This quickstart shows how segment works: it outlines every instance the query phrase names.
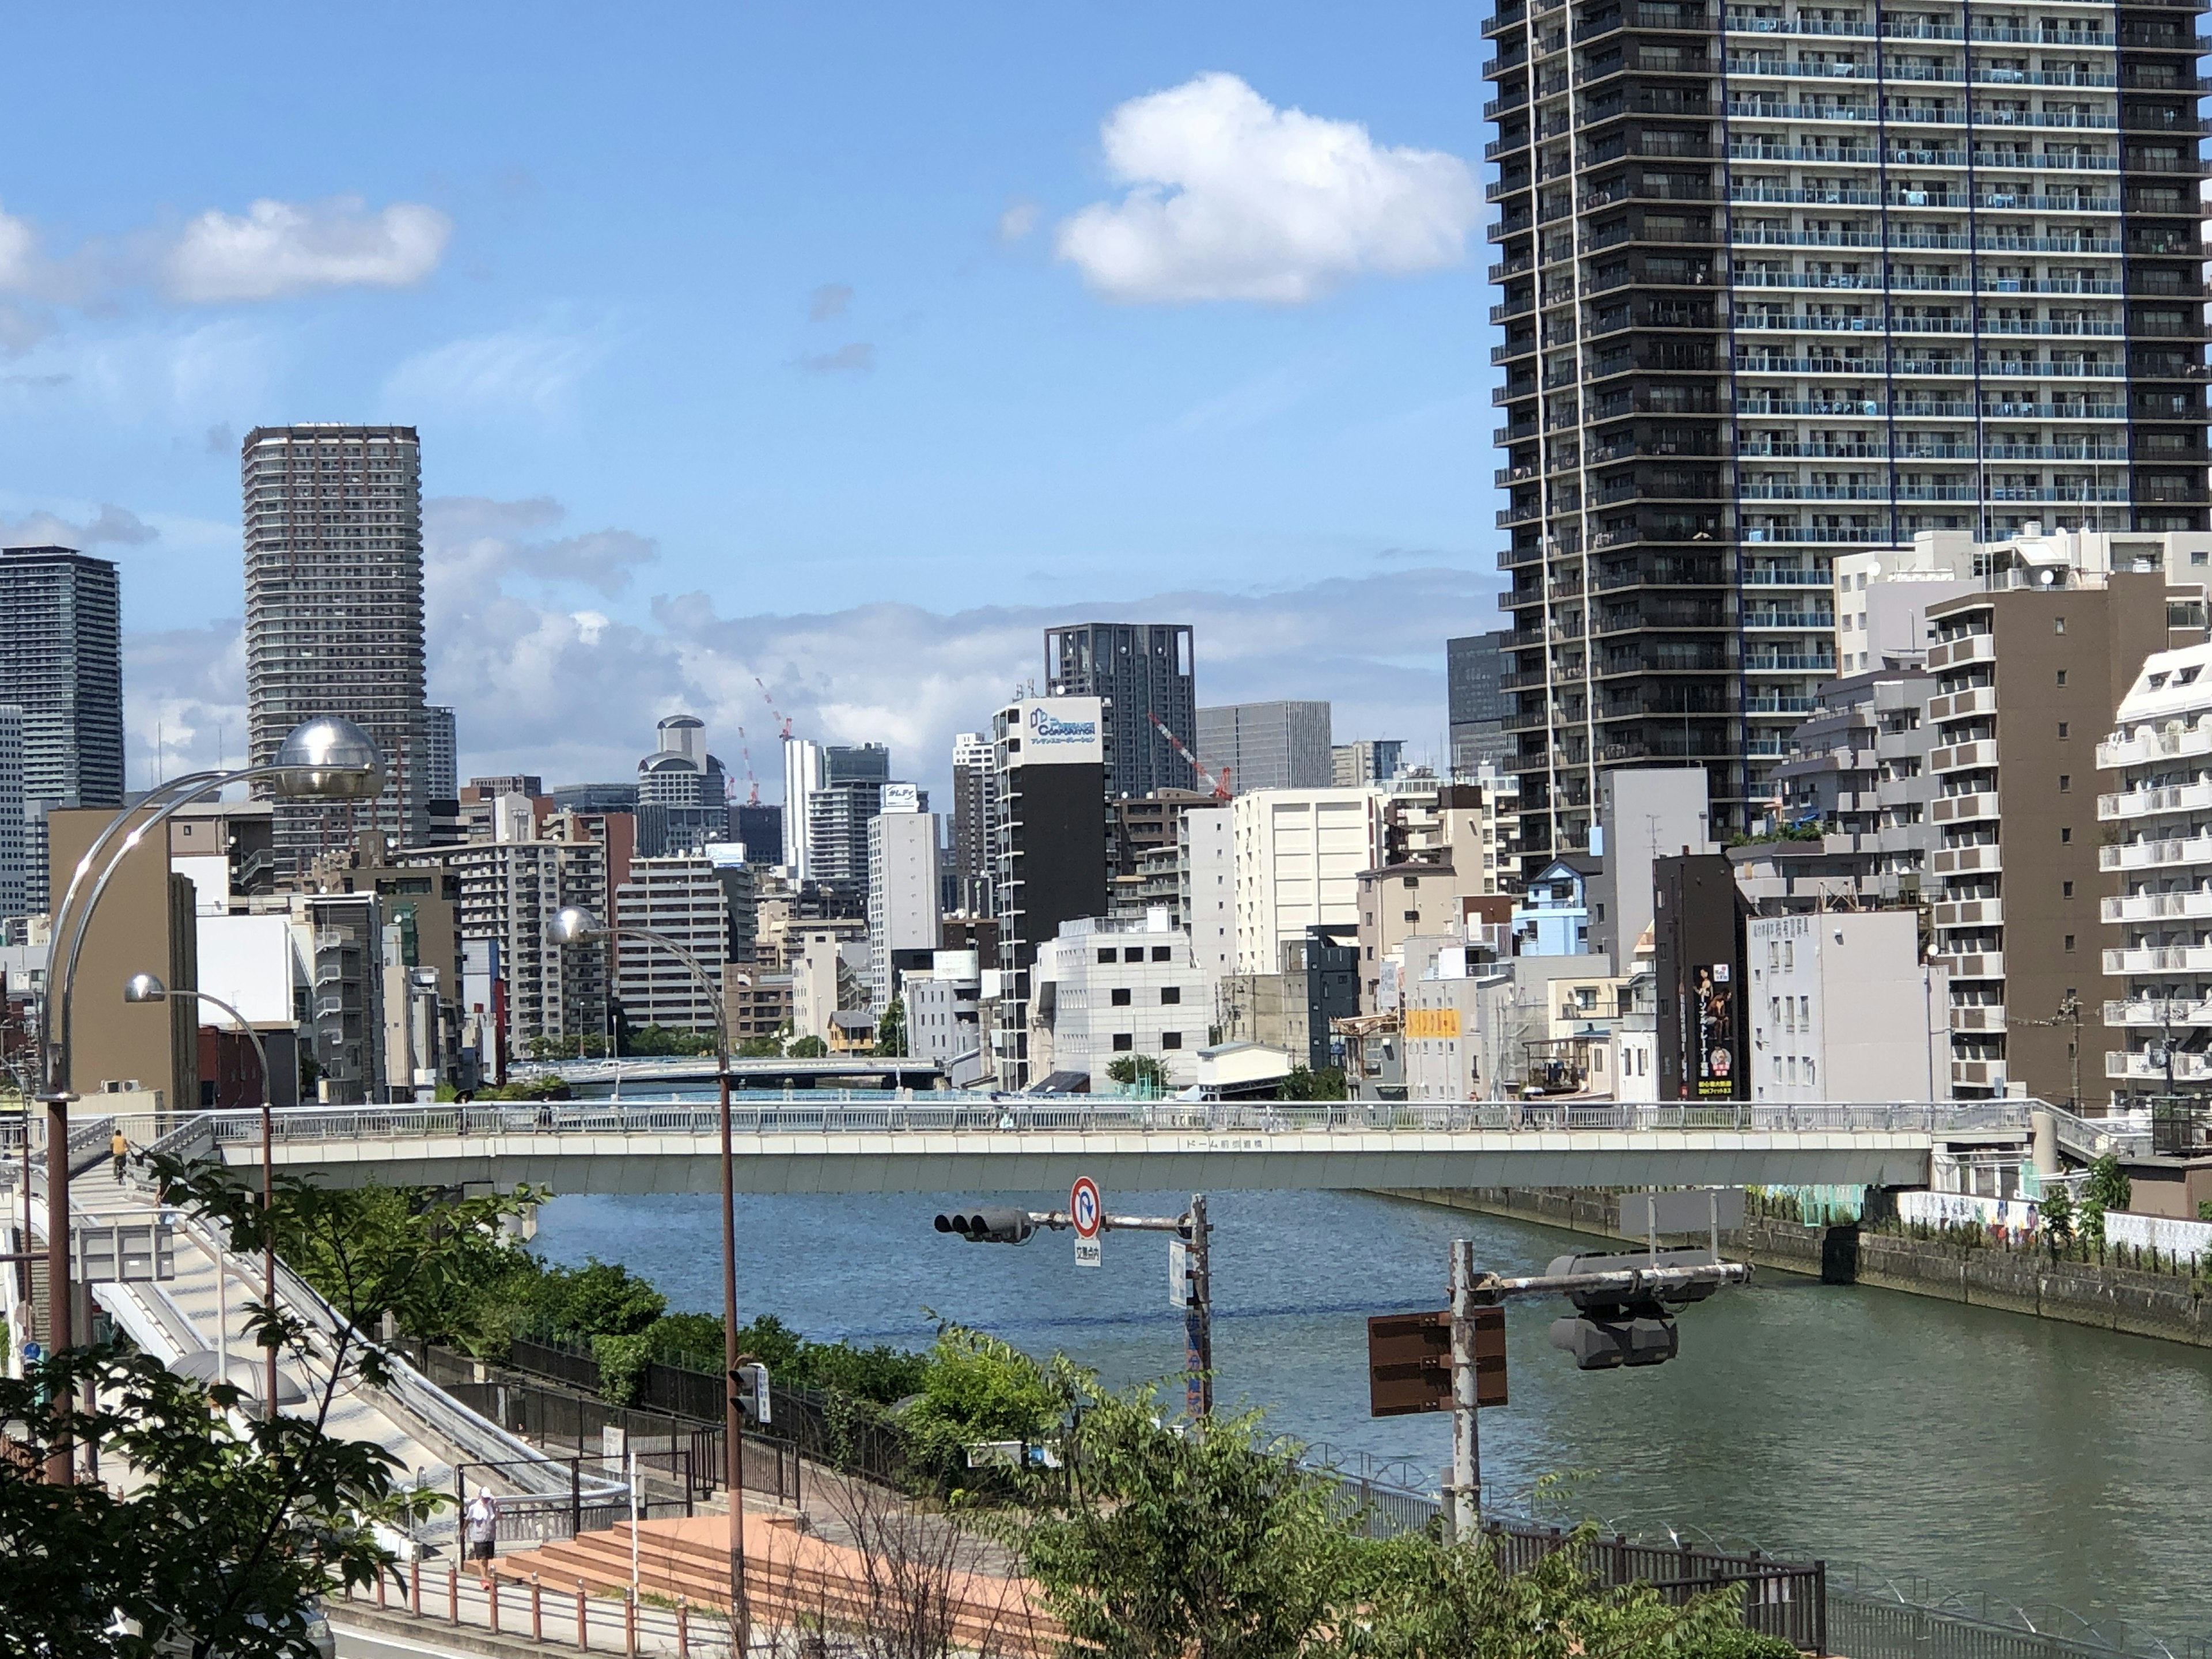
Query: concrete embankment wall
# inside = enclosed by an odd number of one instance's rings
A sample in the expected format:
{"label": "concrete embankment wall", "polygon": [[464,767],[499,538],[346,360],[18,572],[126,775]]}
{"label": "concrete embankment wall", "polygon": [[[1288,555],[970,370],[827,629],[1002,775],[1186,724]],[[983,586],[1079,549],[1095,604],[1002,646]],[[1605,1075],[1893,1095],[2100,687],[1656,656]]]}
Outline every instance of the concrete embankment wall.
{"label": "concrete embankment wall", "polygon": [[[1723,1233],[1723,1252],[1761,1267],[1819,1277],[1830,1283],[1853,1283],[2212,1348],[2212,1284],[2203,1278],[2051,1258],[2047,1252],[1966,1246],[1850,1226],[1822,1226],[1755,1219],[1741,1231]],[[1389,1195],[1536,1223],[1619,1243],[1616,1196],[1584,1189],[1491,1188],[1470,1189],[1402,1189]]]}

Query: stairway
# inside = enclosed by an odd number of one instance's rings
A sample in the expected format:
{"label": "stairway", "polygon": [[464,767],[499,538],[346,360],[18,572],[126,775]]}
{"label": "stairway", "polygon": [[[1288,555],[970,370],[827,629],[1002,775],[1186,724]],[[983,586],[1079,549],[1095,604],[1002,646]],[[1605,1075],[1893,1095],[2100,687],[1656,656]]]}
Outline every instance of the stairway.
{"label": "stairway", "polygon": [[[1041,1656],[1056,1650],[1059,1627],[1033,1604],[1033,1588],[1022,1581],[971,1572],[956,1573],[940,1592],[932,1582],[933,1575],[907,1564],[868,1560],[860,1551],[803,1531],[796,1516],[753,1513],[745,1516],[745,1580],[752,1617],[757,1622],[854,1629],[915,1620],[933,1624],[949,1617],[951,1643],[981,1652]],[[638,1528],[638,1583],[646,1593],[723,1613],[729,1602],[726,1516],[702,1516],[643,1522]],[[534,1574],[544,1585],[617,1590],[631,1583],[631,1525],[623,1523],[498,1559],[495,1569],[501,1577],[526,1582]]]}

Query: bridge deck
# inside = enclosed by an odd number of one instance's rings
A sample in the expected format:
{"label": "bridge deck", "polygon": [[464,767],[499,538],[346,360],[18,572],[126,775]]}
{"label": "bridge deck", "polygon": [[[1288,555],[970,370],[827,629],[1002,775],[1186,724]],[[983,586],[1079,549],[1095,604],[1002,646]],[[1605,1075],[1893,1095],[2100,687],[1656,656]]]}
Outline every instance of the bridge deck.
{"label": "bridge deck", "polygon": [[[923,1096],[915,1100],[783,1101],[739,1104],[732,1112],[738,1188],[744,1192],[1057,1191],[1081,1172],[1121,1189],[1347,1188],[1472,1186],[1922,1185],[1936,1142],[1978,1136],[2017,1139],[2027,1103],[1887,1103],[1820,1106],[1459,1103],[1433,1105],[1203,1106],[1171,1103],[1036,1103]],[[637,1101],[296,1109],[278,1115],[276,1158],[280,1165],[335,1184],[541,1184],[558,1193],[701,1193],[720,1189],[718,1112],[710,1103]],[[134,1136],[246,1162],[258,1156],[258,1113],[205,1113],[143,1121]]]}

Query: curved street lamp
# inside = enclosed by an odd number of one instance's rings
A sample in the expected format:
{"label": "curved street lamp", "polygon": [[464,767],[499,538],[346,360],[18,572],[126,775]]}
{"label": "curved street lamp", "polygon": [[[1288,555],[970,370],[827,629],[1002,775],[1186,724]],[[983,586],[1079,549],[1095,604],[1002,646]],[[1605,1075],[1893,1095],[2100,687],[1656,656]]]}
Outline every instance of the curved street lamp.
{"label": "curved street lamp", "polygon": [[[265,1225],[273,1209],[273,1147],[272,1079],[264,1041],[235,1006],[210,994],[196,991],[170,991],[157,975],[142,971],[127,980],[122,998],[126,1005],[163,1004],[172,997],[191,998],[226,1013],[252,1043],[259,1061],[262,1139],[262,1204]],[[276,1415],[278,1395],[277,1350],[273,1345],[267,1349],[264,1417],[272,1421]],[[264,1305],[273,1316],[276,1303],[275,1252],[272,1235],[264,1237]]]}
{"label": "curved street lamp", "polygon": [[635,939],[662,947],[679,958],[709,998],[715,1017],[722,1207],[725,1376],[726,1484],[730,1513],[729,1553],[733,1653],[744,1656],[750,1649],[750,1613],[744,1578],[742,1422],[736,1390],[738,1362],[735,1218],[729,1040],[726,1004],[717,981],[690,948],[663,934],[641,927],[618,923],[610,926],[586,910],[574,906],[561,908],[548,921],[544,937],[553,947],[604,944],[618,938]]}
{"label": "curved street lamp", "polygon": [[[146,836],[188,804],[240,781],[267,781],[282,798],[336,800],[372,799],[382,793],[386,770],[374,740],[355,722],[337,716],[321,716],[293,728],[267,765],[191,774],[155,787],[137,805],[122,809],[105,825],[76,866],[59,905],[52,913],[46,1013],[40,1022],[40,1072],[47,1108],[48,1345],[55,1354],[72,1346],[67,1108],[77,1097],[71,1087],[73,981],[92,916],[118,868]],[[57,1435],[46,1462],[46,1479],[63,1486],[74,1481],[73,1447],[66,1435]]]}

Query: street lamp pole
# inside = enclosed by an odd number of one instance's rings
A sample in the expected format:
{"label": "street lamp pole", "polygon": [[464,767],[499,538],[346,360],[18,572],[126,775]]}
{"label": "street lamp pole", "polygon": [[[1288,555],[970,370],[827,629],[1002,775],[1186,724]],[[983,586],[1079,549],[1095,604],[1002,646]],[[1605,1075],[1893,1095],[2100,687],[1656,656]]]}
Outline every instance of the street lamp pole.
{"label": "street lamp pole", "polygon": [[[350,720],[325,715],[303,723],[289,732],[268,765],[193,774],[158,787],[144,801],[118,812],[100,831],[73,871],[61,903],[52,913],[46,1015],[40,1021],[40,1068],[47,1110],[48,1344],[53,1354],[72,1346],[67,1109],[72,1101],[72,1006],[74,977],[92,917],[116,871],[137,845],[185,805],[237,781],[268,781],[281,797],[331,799],[370,799],[380,793],[386,779],[383,760],[373,739]],[[66,1432],[55,1435],[45,1470],[49,1481],[64,1486],[74,1481],[73,1448]]]}
{"label": "street lamp pole", "polygon": [[[264,1230],[273,1213],[273,1141],[272,1080],[264,1041],[238,1009],[228,1002],[202,991],[170,991],[156,975],[143,972],[131,976],[125,987],[124,1002],[133,1005],[165,1003],[170,997],[187,997],[210,1006],[228,1015],[253,1046],[259,1062],[262,1140],[262,1200]],[[273,1235],[265,1231],[264,1256],[264,1306],[272,1316],[276,1305],[276,1265]],[[273,1343],[267,1348],[264,1418],[273,1422],[276,1414],[278,1388],[277,1351]]]}
{"label": "street lamp pole", "polygon": [[608,924],[580,908],[566,907],[557,912],[546,927],[548,942],[556,946],[602,943],[627,937],[659,945],[680,958],[710,999],[715,1016],[723,1246],[723,1321],[725,1331],[725,1376],[726,1484],[730,1516],[728,1549],[733,1655],[744,1659],[750,1650],[750,1620],[745,1583],[743,1516],[742,1418],[735,1380],[739,1361],[737,1319],[735,1200],[729,1044],[726,1001],[715,980],[692,950],[664,934],[635,925]]}

